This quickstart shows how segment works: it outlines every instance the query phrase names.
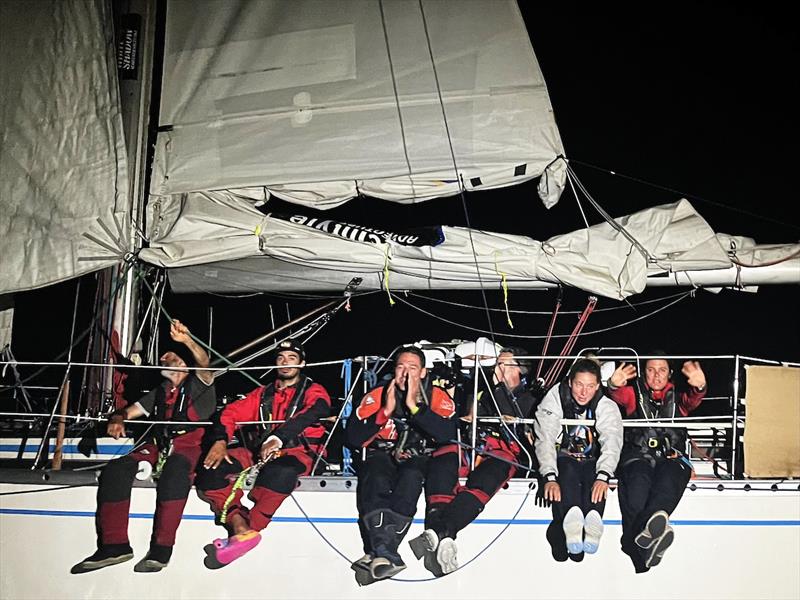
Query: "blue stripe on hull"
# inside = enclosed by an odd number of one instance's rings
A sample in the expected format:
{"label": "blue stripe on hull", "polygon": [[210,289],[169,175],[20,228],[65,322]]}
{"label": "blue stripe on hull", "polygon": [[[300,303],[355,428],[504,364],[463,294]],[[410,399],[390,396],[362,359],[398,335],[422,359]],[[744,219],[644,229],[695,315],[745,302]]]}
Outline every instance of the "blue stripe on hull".
{"label": "blue stripe on hull", "polygon": [[[800,527],[800,520],[684,520],[669,521],[672,525],[687,526],[751,526],[774,527]],[[91,511],[66,511],[56,510],[0,508],[0,514],[40,516],[71,517],[94,517],[95,513]],[[549,525],[551,519],[518,519],[511,521],[507,519],[476,519],[473,524],[494,525],[505,525],[511,523],[515,525]],[[312,523],[347,524],[357,524],[357,517],[314,517],[310,519]],[[303,523],[308,520],[304,517],[286,517],[274,516],[272,522],[297,523]],[[201,521],[213,521],[213,515],[184,514],[182,519]],[[153,519],[153,513],[130,513],[130,519]],[[605,525],[621,525],[621,520],[606,520]],[[419,524],[425,523],[422,519],[414,519],[414,523]]]}
{"label": "blue stripe on hull", "polygon": [[[92,451],[92,455],[120,455],[127,454],[129,450],[133,447],[132,444],[118,444],[116,445],[100,445]],[[62,446],[62,452],[66,454],[83,454],[76,444],[70,444]],[[5,452],[18,453],[20,449],[19,444],[0,444],[0,452]],[[27,444],[24,449],[24,453],[37,453],[39,445]],[[49,446],[49,452],[54,452],[56,444],[52,443]]]}

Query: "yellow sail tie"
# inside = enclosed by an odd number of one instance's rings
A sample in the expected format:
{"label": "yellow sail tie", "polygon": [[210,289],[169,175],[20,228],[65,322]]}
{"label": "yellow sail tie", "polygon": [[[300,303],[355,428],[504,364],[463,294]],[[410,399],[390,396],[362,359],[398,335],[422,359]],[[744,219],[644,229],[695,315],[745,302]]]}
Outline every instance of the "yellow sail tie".
{"label": "yellow sail tie", "polygon": [[390,248],[389,244],[387,244],[385,254],[385,261],[383,273],[383,282],[389,301],[390,306],[394,306],[395,302],[392,297],[389,286],[389,270]]}
{"label": "yellow sail tie", "polygon": [[508,287],[506,275],[503,271],[500,270],[497,260],[497,252],[495,252],[494,257],[495,267],[496,271],[501,277],[501,285],[503,290],[504,304],[507,321],[508,324],[511,329],[515,328],[510,316],[508,302]]}

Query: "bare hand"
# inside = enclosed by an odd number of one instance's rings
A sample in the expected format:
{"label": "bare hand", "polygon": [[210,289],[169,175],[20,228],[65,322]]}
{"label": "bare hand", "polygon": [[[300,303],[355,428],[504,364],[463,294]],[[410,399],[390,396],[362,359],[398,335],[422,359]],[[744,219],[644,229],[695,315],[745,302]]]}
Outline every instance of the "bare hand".
{"label": "bare hand", "polygon": [[110,416],[107,428],[107,434],[115,439],[119,439],[121,436],[125,435],[125,430],[124,419],[122,415],[117,414]]}
{"label": "bare hand", "polygon": [[703,389],[706,387],[706,380],[705,375],[698,361],[686,361],[682,367],[682,373],[687,379],[690,386]]}
{"label": "bare hand", "polygon": [[637,373],[636,366],[630,363],[625,363],[623,362],[614,372],[607,382],[616,388],[624,386],[628,380],[636,377]]}
{"label": "bare hand", "polygon": [[260,449],[259,455],[261,460],[263,461],[267,460],[269,456],[275,454],[280,450],[281,446],[281,442],[277,438],[273,438],[263,443]]}
{"label": "bare hand", "polygon": [[212,445],[203,462],[204,467],[207,469],[216,469],[221,464],[223,460],[232,465],[232,461],[227,451],[227,442],[224,440],[219,440]]}
{"label": "bare hand", "polygon": [[561,502],[561,494],[560,485],[556,482],[551,481],[544,484],[544,498],[552,502]]}
{"label": "bare hand", "polygon": [[170,328],[170,336],[175,342],[184,343],[184,344],[191,340],[189,329],[183,324],[178,320],[176,319],[172,321]]}
{"label": "bare hand", "polygon": [[591,502],[595,504],[599,503],[607,497],[609,486],[608,482],[598,480],[594,482],[591,493]]}
{"label": "bare hand", "polygon": [[415,377],[407,373],[406,382],[407,391],[405,401],[406,406],[410,410],[417,406],[417,400],[420,393],[421,381],[419,377]]}

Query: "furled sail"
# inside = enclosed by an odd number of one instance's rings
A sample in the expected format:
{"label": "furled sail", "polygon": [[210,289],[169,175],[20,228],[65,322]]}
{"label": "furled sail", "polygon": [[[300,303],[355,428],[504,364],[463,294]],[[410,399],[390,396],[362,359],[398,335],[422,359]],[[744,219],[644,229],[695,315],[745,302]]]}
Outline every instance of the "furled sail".
{"label": "furled sail", "polygon": [[115,63],[110,7],[104,0],[39,0],[35,2],[11,0],[0,2],[0,129],[3,137],[0,152],[0,294],[31,289],[62,281],[117,263],[128,248],[123,239],[128,207],[128,174]]}
{"label": "furled sail", "polygon": [[548,207],[557,201],[565,181],[563,149],[544,81],[515,0],[424,0],[420,3],[403,0],[281,1],[277,0],[208,2],[172,0],[167,4],[166,42],[159,129],[150,198],[211,190],[234,197],[256,188],[286,200],[316,208],[334,207],[359,194],[407,203],[456,194],[460,189],[485,189],[512,185],[540,176],[540,196]]}
{"label": "furled sail", "polygon": [[800,244],[757,248],[752,240],[717,235],[687,200],[648,209],[615,220],[637,243],[644,253],[608,222],[540,241],[523,236],[447,227],[421,232],[379,232],[364,226],[300,216],[271,215],[254,208],[252,200],[209,192],[193,195],[179,206],[168,205],[162,212],[154,211],[150,218],[164,234],[140,255],[144,260],[167,267],[188,267],[172,273],[173,286],[183,290],[250,291],[258,289],[342,290],[352,276],[364,278],[362,288],[445,289],[498,285],[503,279],[512,287],[530,287],[540,282],[569,285],[617,300],[643,291],[652,276],[680,271],[703,271],[733,268],[729,245],[737,239],[740,254],[763,260],[782,260],[800,253]]}

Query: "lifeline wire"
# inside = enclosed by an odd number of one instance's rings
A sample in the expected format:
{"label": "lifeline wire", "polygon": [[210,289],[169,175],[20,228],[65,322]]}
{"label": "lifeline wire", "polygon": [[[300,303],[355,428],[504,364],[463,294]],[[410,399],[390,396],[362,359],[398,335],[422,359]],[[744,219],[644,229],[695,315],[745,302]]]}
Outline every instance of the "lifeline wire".
{"label": "lifeline wire", "polygon": [[[674,305],[692,295],[695,292],[692,290],[683,294],[678,298],[672,302],[649,313],[628,321],[612,326],[582,333],[583,336],[608,332],[637,322],[652,316]],[[430,312],[417,306],[397,295],[393,294],[394,298],[416,310],[431,317],[455,326],[471,331],[484,334],[490,334],[494,335],[494,332],[470,326],[450,320],[446,318]],[[528,335],[505,333],[498,333],[497,336],[504,337],[522,339],[545,339],[546,336],[538,335]],[[569,335],[564,334],[562,335],[554,335],[552,339],[563,338],[568,338]]]}

